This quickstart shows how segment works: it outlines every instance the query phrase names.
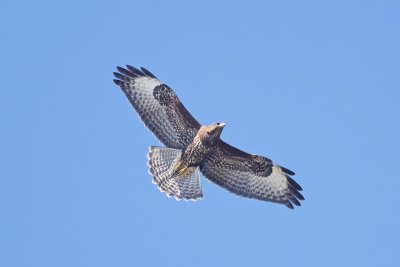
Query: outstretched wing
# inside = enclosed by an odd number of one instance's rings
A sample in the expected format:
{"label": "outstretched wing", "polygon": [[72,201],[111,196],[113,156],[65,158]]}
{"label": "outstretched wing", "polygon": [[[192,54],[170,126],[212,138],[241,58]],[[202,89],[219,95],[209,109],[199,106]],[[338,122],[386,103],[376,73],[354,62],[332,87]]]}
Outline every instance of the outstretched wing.
{"label": "outstretched wing", "polygon": [[295,175],[292,171],[275,164],[269,159],[261,156],[252,155],[233,147],[222,141],[216,149],[216,152],[210,155],[201,166],[201,171],[206,178],[231,192],[244,197],[251,198],[283,204],[292,209],[294,205],[300,206],[299,200],[304,200],[304,197],[298,192],[303,189],[288,175]]}
{"label": "outstretched wing", "polygon": [[134,108],[138,113],[141,119],[144,123],[165,146],[173,148],[181,149],[187,146],[193,139],[201,125],[186,109],[172,89],[158,80],[154,75],[144,68],[140,70],[128,65],[126,69],[117,66],[118,72],[114,72],[114,76],[119,79],[114,79],[114,83],[120,86]]}

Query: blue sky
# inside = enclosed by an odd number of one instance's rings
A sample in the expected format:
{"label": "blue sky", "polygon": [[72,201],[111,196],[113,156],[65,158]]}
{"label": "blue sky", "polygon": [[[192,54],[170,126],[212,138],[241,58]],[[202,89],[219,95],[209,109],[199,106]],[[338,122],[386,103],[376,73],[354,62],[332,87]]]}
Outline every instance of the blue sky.
{"label": "blue sky", "polygon": [[[399,188],[400,110],[400,4],[396,1],[203,1],[148,1],[2,1],[0,5],[0,48],[1,63],[0,116],[2,127],[0,133],[0,266],[302,266],[394,266],[399,264],[400,236]],[[221,120],[227,124],[222,135],[224,140],[248,152],[263,155],[296,172],[295,180],[303,186],[306,200],[301,207],[292,211],[283,206],[237,197],[202,179],[204,199],[197,202],[178,202],[157,191],[147,173],[146,156],[148,146],[158,144],[157,140],[145,129],[119,88],[112,83],[112,73],[116,65],[145,66],[175,90],[190,112],[204,125]]]}

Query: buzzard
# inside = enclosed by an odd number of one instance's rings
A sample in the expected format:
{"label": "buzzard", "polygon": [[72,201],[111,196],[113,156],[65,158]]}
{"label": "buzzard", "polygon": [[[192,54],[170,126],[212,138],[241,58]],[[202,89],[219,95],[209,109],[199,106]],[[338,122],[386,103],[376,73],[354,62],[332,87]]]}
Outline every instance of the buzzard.
{"label": "buzzard", "polygon": [[147,155],[149,172],[153,177],[153,182],[158,186],[159,190],[166,193],[168,197],[175,197],[176,199],[195,200],[202,198],[203,194],[200,182],[200,172],[204,175],[207,179],[233,193],[244,197],[283,204],[292,209],[293,205],[301,206],[299,200],[305,200],[299,192],[303,188],[291,178],[295,173],[274,163],[266,157],[247,153],[232,146],[221,140],[220,136],[225,124],[218,122],[208,126],[202,125],[192,116],[181,102],[173,90],[145,68],[138,69],[127,64],[126,68],[117,67],[118,72],[114,72],[114,83],[120,87],[144,123],[165,147],[151,146]]}

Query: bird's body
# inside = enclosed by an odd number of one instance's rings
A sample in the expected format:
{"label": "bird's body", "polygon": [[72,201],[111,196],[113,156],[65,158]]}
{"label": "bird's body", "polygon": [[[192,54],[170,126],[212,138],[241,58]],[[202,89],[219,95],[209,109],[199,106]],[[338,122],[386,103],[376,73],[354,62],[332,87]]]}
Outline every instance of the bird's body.
{"label": "bird's body", "polygon": [[202,162],[206,159],[208,155],[214,153],[217,145],[221,142],[220,135],[225,124],[217,123],[209,126],[201,126],[197,134],[192,141],[187,147],[182,150],[183,152],[181,156],[176,165],[172,167],[173,172],[180,174],[184,174],[191,167],[195,167],[200,166]]}
{"label": "bird's body", "polygon": [[154,75],[144,68],[140,70],[128,65],[126,69],[117,67],[119,73],[113,73],[117,78],[114,82],[119,85],[145,124],[166,147],[150,147],[148,155],[149,172],[153,177],[153,181],[160,190],[177,199],[197,200],[203,196],[200,181],[200,172],[211,181],[235,194],[245,197],[285,204],[288,208],[293,208],[293,204],[300,206],[299,200],[305,200],[299,192],[303,189],[289,176],[295,174],[291,171],[275,164],[268,158],[244,152],[224,142],[220,137],[225,124],[217,123],[207,126],[201,125],[186,109],[172,89],[158,80]]}

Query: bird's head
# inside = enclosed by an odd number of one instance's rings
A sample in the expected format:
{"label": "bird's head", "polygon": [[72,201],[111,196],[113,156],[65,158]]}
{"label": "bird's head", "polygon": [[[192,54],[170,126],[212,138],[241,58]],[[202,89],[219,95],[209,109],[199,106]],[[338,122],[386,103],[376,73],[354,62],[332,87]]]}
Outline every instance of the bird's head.
{"label": "bird's head", "polygon": [[222,123],[218,122],[211,125],[207,126],[204,127],[201,135],[203,144],[204,143],[212,143],[215,141],[220,139],[220,136],[225,125],[225,123]]}

